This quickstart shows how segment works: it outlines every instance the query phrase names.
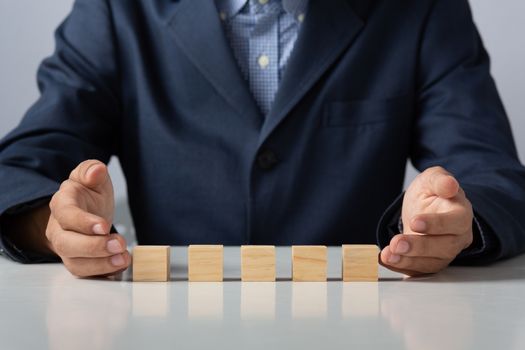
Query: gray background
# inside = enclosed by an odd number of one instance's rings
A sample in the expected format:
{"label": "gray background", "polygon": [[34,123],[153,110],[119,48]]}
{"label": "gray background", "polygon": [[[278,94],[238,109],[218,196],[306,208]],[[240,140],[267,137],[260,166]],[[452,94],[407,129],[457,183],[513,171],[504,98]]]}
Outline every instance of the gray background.
{"label": "gray background", "polygon": [[[36,68],[41,60],[53,52],[53,31],[70,10],[73,0],[0,0],[0,137],[15,127],[29,106],[37,99],[38,95],[35,79]],[[476,21],[493,62],[492,71],[498,86],[511,121],[522,164],[525,158],[525,120],[522,115],[525,110],[525,40],[525,22],[522,17],[525,12],[525,1],[521,0],[472,0],[471,3]],[[117,159],[110,162],[110,170],[114,183],[118,207],[115,221],[127,224],[119,228],[122,233],[129,225],[126,202],[126,186]],[[408,164],[407,184],[417,173]],[[128,235],[133,233],[127,229]]]}

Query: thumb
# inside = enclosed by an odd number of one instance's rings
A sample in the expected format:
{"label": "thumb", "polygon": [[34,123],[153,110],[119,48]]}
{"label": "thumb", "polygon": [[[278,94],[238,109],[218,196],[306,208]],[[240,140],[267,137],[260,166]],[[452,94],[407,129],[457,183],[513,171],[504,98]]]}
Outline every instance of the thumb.
{"label": "thumb", "polygon": [[447,199],[455,197],[458,193],[460,188],[458,181],[448,172],[444,169],[440,167],[428,169],[427,183],[429,188],[428,189],[430,192],[439,197]]}
{"label": "thumb", "polygon": [[96,160],[86,160],[78,165],[70,174],[70,180],[74,181],[92,190],[100,193],[104,192],[105,186],[110,183],[110,179],[108,171],[106,165],[100,161]]}

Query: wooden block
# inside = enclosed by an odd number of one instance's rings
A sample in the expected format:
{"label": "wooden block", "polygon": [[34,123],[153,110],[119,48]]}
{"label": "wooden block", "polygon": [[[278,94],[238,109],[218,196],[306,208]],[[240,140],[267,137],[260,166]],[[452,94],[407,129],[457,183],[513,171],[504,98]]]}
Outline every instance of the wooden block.
{"label": "wooden block", "polygon": [[133,281],[168,281],[170,277],[170,246],[136,246],[133,250]]}
{"label": "wooden block", "polygon": [[327,246],[292,246],[292,277],[293,281],[310,281],[315,282],[326,281],[327,277]]}
{"label": "wooden block", "polygon": [[190,245],[188,248],[188,280],[191,282],[197,281],[214,282],[218,282],[223,281],[223,245]]}
{"label": "wooden block", "polygon": [[375,245],[342,245],[342,259],[343,261],[342,276],[343,281],[378,281],[378,260],[379,248]]}
{"label": "wooden block", "polygon": [[275,281],[276,274],[275,265],[275,246],[241,246],[241,280],[244,282],[270,282]]}

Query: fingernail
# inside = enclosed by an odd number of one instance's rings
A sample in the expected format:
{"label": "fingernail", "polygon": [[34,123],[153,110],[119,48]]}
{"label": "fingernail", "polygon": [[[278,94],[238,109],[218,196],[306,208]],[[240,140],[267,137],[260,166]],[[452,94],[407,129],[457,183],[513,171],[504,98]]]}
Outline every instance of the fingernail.
{"label": "fingernail", "polygon": [[402,240],[398,242],[395,252],[398,254],[404,254],[408,252],[410,248],[410,247],[409,243],[403,240]]}
{"label": "fingernail", "polygon": [[92,169],[95,169],[98,164],[99,163],[90,165],[88,169],[87,169],[85,173],[86,177],[89,177],[94,170]]}
{"label": "fingernail", "polygon": [[115,254],[123,252],[122,251],[122,247],[119,241],[115,239],[113,239],[107,242],[107,250],[111,253]]}
{"label": "fingernail", "polygon": [[389,263],[393,263],[394,264],[399,262],[401,258],[400,256],[395,254],[391,254],[388,260]]}
{"label": "fingernail", "polygon": [[101,235],[105,235],[106,233],[103,228],[101,224],[95,224],[92,229],[95,234]]}
{"label": "fingernail", "polygon": [[421,220],[414,220],[412,227],[414,231],[423,233],[424,232],[426,231],[427,227],[427,225],[425,221]]}
{"label": "fingernail", "polygon": [[119,255],[112,256],[110,259],[112,265],[117,266],[121,266],[125,264],[125,261],[122,255],[123,254],[117,254]]}

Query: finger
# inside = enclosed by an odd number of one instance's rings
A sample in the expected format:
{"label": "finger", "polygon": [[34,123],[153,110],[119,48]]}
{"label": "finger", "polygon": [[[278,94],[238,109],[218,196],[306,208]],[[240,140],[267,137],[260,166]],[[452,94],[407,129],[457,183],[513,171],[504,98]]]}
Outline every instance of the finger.
{"label": "finger", "polygon": [[98,258],[72,258],[74,259],[67,258],[63,259],[64,264],[69,271],[74,275],[78,277],[90,277],[112,275],[120,272],[126,269],[131,264],[131,255],[126,250],[124,253],[111,256],[112,257]]}
{"label": "finger", "polygon": [[452,198],[458,194],[460,187],[458,181],[448,172],[444,168],[440,167],[435,167],[426,171],[422,174],[424,178],[426,178],[428,182],[429,191],[439,197],[447,199]]}
{"label": "finger", "polygon": [[413,217],[409,223],[409,227],[412,232],[435,235],[444,234],[453,234],[455,235],[463,233],[471,227],[472,223],[472,213],[463,209],[457,209],[442,213],[437,213],[419,214]]}
{"label": "finger", "polygon": [[384,267],[395,272],[401,273],[405,275],[411,276],[417,276],[424,275],[424,273],[404,269],[400,269],[386,263],[382,261],[382,259],[380,256],[379,260],[379,264]]}
{"label": "finger", "polygon": [[424,274],[436,273],[448,266],[448,262],[442,259],[427,257],[411,257],[392,254],[389,245],[382,250],[380,257],[381,266],[382,265],[394,271],[413,276]]}
{"label": "finger", "polygon": [[438,235],[440,236],[422,235],[398,234],[391,239],[389,247],[391,254],[408,257],[421,257],[436,258],[448,261],[452,261],[459,253],[462,249],[462,244],[457,236],[449,235]]}
{"label": "finger", "polygon": [[91,236],[69,231],[59,231],[54,234],[52,244],[56,253],[63,258],[95,258],[108,257],[125,252],[127,244],[125,240],[121,235],[115,234],[104,236]]}
{"label": "finger", "polygon": [[62,229],[69,231],[73,231],[89,235],[97,234],[98,235],[106,235],[110,233],[111,226],[104,218],[85,211],[78,207],[70,195],[66,192],[62,191],[55,194],[52,199],[50,205],[52,215],[58,222]]}
{"label": "finger", "polygon": [[98,193],[102,193],[104,186],[110,179],[109,173],[105,164],[97,160],[88,160],[79,164],[71,173],[69,178],[74,181]]}

